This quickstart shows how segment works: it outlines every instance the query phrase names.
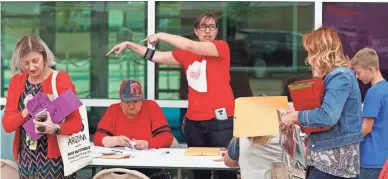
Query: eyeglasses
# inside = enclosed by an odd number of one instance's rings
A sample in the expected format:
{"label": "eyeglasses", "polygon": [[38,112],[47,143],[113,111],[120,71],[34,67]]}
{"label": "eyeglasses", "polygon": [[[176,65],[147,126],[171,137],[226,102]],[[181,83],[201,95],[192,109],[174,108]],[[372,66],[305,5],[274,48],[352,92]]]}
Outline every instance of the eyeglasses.
{"label": "eyeglasses", "polygon": [[201,31],[206,31],[206,30],[208,27],[210,31],[213,31],[217,29],[217,25],[216,24],[213,24],[209,25],[200,25],[196,27]]}

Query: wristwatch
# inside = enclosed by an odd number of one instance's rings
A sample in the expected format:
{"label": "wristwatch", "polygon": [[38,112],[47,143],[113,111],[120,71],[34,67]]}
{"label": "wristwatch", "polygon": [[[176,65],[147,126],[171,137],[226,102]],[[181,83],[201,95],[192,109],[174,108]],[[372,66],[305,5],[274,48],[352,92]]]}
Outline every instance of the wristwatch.
{"label": "wristwatch", "polygon": [[55,124],[57,125],[54,125],[54,130],[53,135],[55,135],[59,134],[61,130],[59,125]]}

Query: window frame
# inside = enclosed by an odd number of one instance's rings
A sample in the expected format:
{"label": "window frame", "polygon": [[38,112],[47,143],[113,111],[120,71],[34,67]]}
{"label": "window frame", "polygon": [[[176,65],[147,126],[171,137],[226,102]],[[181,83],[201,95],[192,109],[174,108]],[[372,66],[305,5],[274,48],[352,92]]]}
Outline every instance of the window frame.
{"label": "window frame", "polygon": [[[147,99],[154,100],[158,103],[160,107],[175,108],[188,108],[188,100],[155,100],[155,64],[149,61],[147,63],[146,85],[146,89]],[[336,0],[318,0],[312,1],[298,0],[300,1],[292,0],[282,0],[288,2],[314,2],[314,29],[318,29],[322,25],[322,21],[323,13],[322,15],[323,2],[343,2]],[[152,0],[147,2],[147,19],[148,17],[147,24],[147,34],[150,35],[154,34],[156,29],[155,24],[156,26],[156,16],[155,18],[156,12],[156,1]],[[80,99],[84,104],[89,107],[107,107],[114,103],[119,102],[119,99]],[[5,96],[0,96],[0,105],[6,105],[6,100]],[[377,0],[363,0],[361,1],[357,1],[357,3],[364,2],[370,2],[368,3],[377,2],[382,2]],[[0,29],[0,35],[1,33],[1,27]],[[0,62],[2,60],[0,57]],[[2,94],[0,90],[0,95]],[[1,9],[1,2],[0,7]],[[1,19],[1,13],[0,16]],[[1,57],[1,51],[0,54]],[[3,83],[3,81],[0,82]]]}

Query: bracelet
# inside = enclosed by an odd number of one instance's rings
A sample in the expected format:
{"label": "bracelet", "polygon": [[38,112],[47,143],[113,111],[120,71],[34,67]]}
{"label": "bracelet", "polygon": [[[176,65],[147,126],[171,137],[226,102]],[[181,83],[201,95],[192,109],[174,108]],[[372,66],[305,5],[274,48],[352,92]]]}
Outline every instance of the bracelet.
{"label": "bracelet", "polygon": [[155,51],[154,49],[148,48],[147,49],[147,50],[143,58],[147,60],[152,62],[152,59],[154,55]]}
{"label": "bracelet", "polygon": [[55,128],[53,134],[54,135],[55,135],[59,134],[61,130],[59,125],[57,124],[55,124],[54,127]]}

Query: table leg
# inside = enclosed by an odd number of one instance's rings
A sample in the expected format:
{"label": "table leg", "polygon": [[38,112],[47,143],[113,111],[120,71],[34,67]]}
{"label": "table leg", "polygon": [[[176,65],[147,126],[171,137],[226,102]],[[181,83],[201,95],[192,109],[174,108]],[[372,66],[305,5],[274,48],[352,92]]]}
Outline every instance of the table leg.
{"label": "table leg", "polygon": [[177,174],[177,179],[182,179],[182,169],[178,169]]}
{"label": "table leg", "polygon": [[96,167],[92,167],[92,179],[96,174]]}

